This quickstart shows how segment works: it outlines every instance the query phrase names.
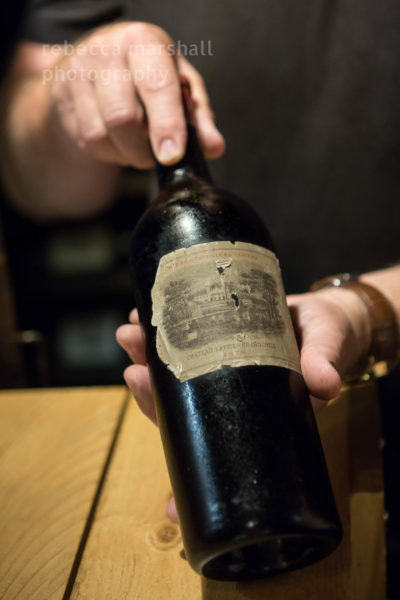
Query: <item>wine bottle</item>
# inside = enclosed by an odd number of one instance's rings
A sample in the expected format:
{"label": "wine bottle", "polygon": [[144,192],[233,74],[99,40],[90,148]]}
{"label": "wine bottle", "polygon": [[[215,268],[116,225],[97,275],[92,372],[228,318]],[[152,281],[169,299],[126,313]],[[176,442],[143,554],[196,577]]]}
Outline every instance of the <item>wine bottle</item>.
{"label": "wine bottle", "polygon": [[184,81],[182,87],[188,125],[187,149],[183,159],[173,166],[157,165],[160,191],[138,223],[132,236],[131,263],[135,299],[146,340],[146,349],[161,436],[181,527],[186,557],[193,568],[208,578],[223,580],[255,579],[309,565],[332,552],[341,540],[341,527],[309,398],[300,370],[298,352],[277,261],[268,231],[253,209],[238,197],[213,185],[191,119],[190,91]]}

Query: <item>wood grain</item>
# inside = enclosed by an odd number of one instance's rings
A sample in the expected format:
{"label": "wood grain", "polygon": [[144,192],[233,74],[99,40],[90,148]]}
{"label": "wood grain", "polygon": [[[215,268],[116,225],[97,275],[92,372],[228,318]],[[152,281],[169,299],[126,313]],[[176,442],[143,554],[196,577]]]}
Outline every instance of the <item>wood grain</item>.
{"label": "wood grain", "polygon": [[355,600],[371,599],[386,600],[385,586],[386,570],[385,560],[384,509],[383,476],[381,457],[381,436],[379,407],[376,388],[371,385],[354,389],[351,398],[349,424],[349,455],[352,459],[350,463],[350,486],[351,534],[352,564],[356,566],[351,571],[351,581],[350,585]]}
{"label": "wood grain", "polygon": [[162,599],[187,600],[201,597],[201,582],[199,576],[194,573],[181,555],[182,545],[178,527],[165,516],[165,505],[171,494],[158,431],[140,412],[133,400],[128,409],[104,490],[71,598],[104,600]]}
{"label": "wood grain", "polygon": [[61,600],[110,445],[126,392],[123,387],[62,390],[48,390],[0,392],[0,598],[4,600]]}
{"label": "wood grain", "polygon": [[[108,477],[72,594],[72,600],[258,600],[269,598],[276,600],[382,600],[385,596],[385,578],[382,509],[382,480],[378,443],[379,431],[374,386],[368,386],[344,394],[319,415],[318,420],[334,491],[342,517],[345,533],[343,542],[338,550],[328,558],[305,569],[269,579],[250,583],[225,583],[205,580],[192,571],[183,557],[179,529],[165,517],[165,504],[171,493],[158,432],[133,403],[129,406]],[[374,488],[356,482],[361,462],[363,473],[373,473]],[[361,457],[359,445],[350,438],[356,432],[370,435]],[[361,411],[363,425],[357,429],[353,422],[359,415],[352,405],[353,398]],[[364,425],[374,418],[375,426],[366,431]]]}

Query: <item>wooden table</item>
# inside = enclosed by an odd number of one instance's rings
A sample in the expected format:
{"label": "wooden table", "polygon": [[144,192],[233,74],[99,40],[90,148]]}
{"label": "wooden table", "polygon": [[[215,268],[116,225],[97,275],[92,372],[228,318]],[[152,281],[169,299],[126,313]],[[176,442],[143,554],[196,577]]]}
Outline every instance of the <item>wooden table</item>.
{"label": "wooden table", "polygon": [[165,504],[171,493],[157,430],[141,413],[125,388],[121,387],[0,392],[0,599],[5,600],[212,600],[371,600],[385,599],[385,581],[382,478],[379,447],[379,421],[374,384],[344,394],[319,415],[318,420],[333,485],[345,529],[345,537],[340,549],[326,559],[303,570],[261,581],[248,583],[224,583],[205,580],[192,571],[183,556],[179,528],[165,517]]}

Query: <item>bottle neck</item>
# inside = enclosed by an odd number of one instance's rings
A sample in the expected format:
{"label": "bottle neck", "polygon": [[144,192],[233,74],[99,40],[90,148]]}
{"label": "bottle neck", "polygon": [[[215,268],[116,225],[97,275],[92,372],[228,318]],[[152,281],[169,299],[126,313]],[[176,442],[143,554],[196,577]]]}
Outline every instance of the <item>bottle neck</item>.
{"label": "bottle neck", "polygon": [[187,127],[188,133],[186,150],[184,156],[180,161],[173,165],[166,166],[158,162],[156,164],[157,175],[160,188],[167,184],[178,182],[195,177],[211,183],[211,179],[206,161],[203,154],[197,135],[196,129],[192,124],[188,123]]}

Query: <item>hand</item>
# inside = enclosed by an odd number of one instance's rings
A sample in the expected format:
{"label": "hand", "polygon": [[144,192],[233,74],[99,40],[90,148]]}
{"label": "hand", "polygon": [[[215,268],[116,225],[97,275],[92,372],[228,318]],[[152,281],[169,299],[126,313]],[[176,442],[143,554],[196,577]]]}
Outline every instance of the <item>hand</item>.
{"label": "hand", "polygon": [[[354,292],[342,289],[330,288],[322,291],[287,297],[295,330],[300,346],[301,367],[306,384],[310,392],[314,409],[318,410],[339,394],[341,386],[341,377],[357,364],[360,359],[367,356],[370,343],[370,324],[366,307]],[[120,326],[116,334],[117,340],[128,354],[134,364],[126,369],[124,375],[126,381],[144,414],[157,424],[157,419],[151,389],[149,370],[146,365],[145,350],[145,341],[139,323],[137,310],[133,310],[129,315],[130,324]],[[167,513],[170,518],[177,520],[176,508],[173,499],[167,504]]]}
{"label": "hand", "polygon": [[91,157],[101,161],[150,169],[154,163],[149,142],[158,160],[165,164],[173,164],[183,156],[186,142],[186,131],[178,73],[184,73],[191,83],[196,123],[201,144],[207,157],[212,158],[220,156],[224,150],[224,139],[215,126],[203,80],[197,71],[182,57],[173,57],[173,41],[161,28],[147,23],[133,22],[115,24],[99,28],[75,44],[75,53],[71,56],[65,56],[50,69],[43,69],[43,81],[48,87],[51,112],[72,142]]}

